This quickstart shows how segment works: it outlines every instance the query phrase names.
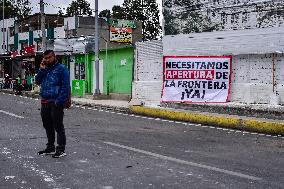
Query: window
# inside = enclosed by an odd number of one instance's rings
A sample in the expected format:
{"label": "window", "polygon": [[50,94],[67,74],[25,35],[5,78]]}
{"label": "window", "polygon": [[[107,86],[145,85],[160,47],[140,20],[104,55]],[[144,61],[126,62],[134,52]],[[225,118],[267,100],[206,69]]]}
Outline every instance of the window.
{"label": "window", "polygon": [[6,49],[6,45],[3,45],[2,43],[2,49]]}

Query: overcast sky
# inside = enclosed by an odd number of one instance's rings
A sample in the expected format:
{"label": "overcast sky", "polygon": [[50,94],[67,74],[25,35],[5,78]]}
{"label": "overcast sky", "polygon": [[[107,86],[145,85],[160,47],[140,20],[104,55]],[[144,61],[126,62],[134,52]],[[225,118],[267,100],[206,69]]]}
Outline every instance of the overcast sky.
{"label": "overcast sky", "polygon": [[[44,2],[50,4],[45,6],[45,13],[51,13],[49,14],[56,13],[57,13],[59,9],[58,7],[66,8],[72,1],[73,0],[44,0]],[[98,1],[99,5],[99,11],[106,9],[107,9],[111,10],[114,4],[115,5],[123,5],[121,4],[125,1],[123,0],[100,0]],[[40,11],[39,6],[39,1],[41,0],[30,0],[31,4],[33,8],[33,12],[31,13],[36,13]],[[95,0],[87,0],[90,4],[92,9],[96,8],[95,7]],[[160,10],[161,10],[161,8],[162,0],[157,0]],[[161,16],[161,13],[160,14]]]}

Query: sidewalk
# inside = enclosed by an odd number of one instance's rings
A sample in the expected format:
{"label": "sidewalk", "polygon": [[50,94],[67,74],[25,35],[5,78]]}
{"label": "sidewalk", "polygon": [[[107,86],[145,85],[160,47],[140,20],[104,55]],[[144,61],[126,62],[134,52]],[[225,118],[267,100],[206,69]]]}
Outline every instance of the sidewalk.
{"label": "sidewalk", "polygon": [[[130,102],[121,100],[93,100],[91,95],[86,98],[72,98],[73,106],[77,105],[91,107],[95,107],[101,109],[105,109],[147,116],[179,121],[183,121],[219,127],[262,133],[284,136],[284,106],[256,105],[243,105],[232,103],[225,105],[204,105],[174,104],[164,104],[160,107],[149,107],[132,105]],[[33,97],[39,97],[38,95],[30,92],[24,92],[23,95]],[[0,92],[13,93],[11,90],[0,90]]]}
{"label": "sidewalk", "polygon": [[78,105],[92,107],[96,107],[102,109],[106,109],[118,111],[125,112],[129,112],[129,109],[130,105],[128,101],[120,100],[114,100],[110,99],[106,100],[95,100],[90,98],[80,98],[72,97],[72,101],[74,105]]}

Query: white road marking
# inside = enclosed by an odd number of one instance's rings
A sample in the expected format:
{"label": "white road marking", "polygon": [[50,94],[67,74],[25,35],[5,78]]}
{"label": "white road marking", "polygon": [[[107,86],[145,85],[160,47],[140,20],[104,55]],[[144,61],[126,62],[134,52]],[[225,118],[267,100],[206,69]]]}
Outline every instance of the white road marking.
{"label": "white road marking", "polygon": [[[61,184],[60,184],[55,181],[55,177],[51,174],[44,170],[39,168],[40,166],[33,161],[30,160],[21,155],[14,153],[9,149],[5,147],[3,149],[1,146],[0,151],[0,153],[6,156],[14,163],[19,166],[29,171],[30,171],[37,176],[38,176],[45,181],[46,181],[48,186],[54,188],[62,188]],[[15,177],[13,176],[9,178],[12,179]],[[8,156],[6,155],[9,154]]]}
{"label": "white road marking", "polygon": [[169,161],[173,161],[174,162],[192,166],[202,168],[209,170],[218,172],[234,176],[251,180],[262,180],[262,178],[252,176],[237,172],[227,170],[211,166],[201,164],[187,161],[171,157],[158,154],[142,150],[131,147],[126,146],[110,142],[104,142],[104,143],[109,145],[114,146],[136,152],[144,154],[151,156]]}
{"label": "white road marking", "polygon": [[17,115],[6,111],[0,110],[0,113],[3,113],[17,118],[23,119],[24,117],[23,116],[19,116]]}

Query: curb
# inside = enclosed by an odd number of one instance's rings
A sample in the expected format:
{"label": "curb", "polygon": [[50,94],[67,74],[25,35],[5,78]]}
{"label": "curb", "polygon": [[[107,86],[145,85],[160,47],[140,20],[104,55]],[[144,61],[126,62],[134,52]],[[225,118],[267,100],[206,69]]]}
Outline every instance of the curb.
{"label": "curb", "polygon": [[[129,108],[120,107],[114,106],[110,106],[98,104],[90,103],[82,103],[75,101],[72,100],[72,105],[74,106],[78,105],[86,107],[91,107],[103,110],[110,110],[124,113],[128,113],[130,112]],[[24,92],[23,92],[22,96],[25,96],[33,98],[40,98],[40,95],[38,93]],[[14,94],[15,92],[11,90],[0,90],[0,92],[6,93],[9,94]]]}
{"label": "curb", "polygon": [[99,104],[87,103],[82,103],[74,101],[72,101],[73,106],[76,105],[74,106],[78,105],[86,107],[91,107],[103,110],[109,110],[119,112],[126,113],[130,113],[130,109],[128,108],[113,106],[103,105]]}
{"label": "curb", "polygon": [[138,106],[130,106],[130,112],[134,114],[138,114],[142,115],[147,116],[162,118],[179,121],[185,121],[193,123],[197,123],[207,125],[242,130],[253,132],[263,133],[277,135],[284,135],[284,122],[276,122],[268,120],[261,120],[254,118],[242,118],[235,116],[225,116],[213,114],[209,114],[197,112],[190,112],[171,110],[165,109],[153,108]]}

